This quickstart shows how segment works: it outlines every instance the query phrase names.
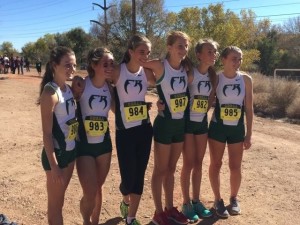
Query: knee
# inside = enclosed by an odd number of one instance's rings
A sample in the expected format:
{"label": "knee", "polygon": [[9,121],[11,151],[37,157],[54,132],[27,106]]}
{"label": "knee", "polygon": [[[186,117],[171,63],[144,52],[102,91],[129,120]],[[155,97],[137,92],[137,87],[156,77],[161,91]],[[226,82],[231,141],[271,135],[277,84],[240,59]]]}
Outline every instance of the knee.
{"label": "knee", "polygon": [[196,166],[198,165],[194,162],[196,161],[186,160],[184,160],[183,165],[183,169],[186,171],[190,171]]}
{"label": "knee", "polygon": [[193,167],[194,170],[198,171],[202,171],[202,162],[196,162]]}
{"label": "knee", "polygon": [[91,188],[91,189],[84,191],[83,198],[85,201],[92,201],[94,200],[98,190],[96,189],[98,188]]}
{"label": "knee", "polygon": [[239,163],[229,163],[229,168],[231,172],[240,172],[241,170],[241,164]]}
{"label": "knee", "polygon": [[220,170],[222,166],[223,162],[221,161],[217,161],[211,160],[210,164],[210,168],[216,170]]}
{"label": "knee", "polygon": [[161,178],[165,177],[168,173],[168,169],[167,167],[161,168],[163,167],[155,167],[153,171],[153,177],[157,177],[157,178],[161,177]]}
{"label": "knee", "polygon": [[166,172],[168,176],[174,175],[176,170],[176,166],[169,166],[167,172]]}

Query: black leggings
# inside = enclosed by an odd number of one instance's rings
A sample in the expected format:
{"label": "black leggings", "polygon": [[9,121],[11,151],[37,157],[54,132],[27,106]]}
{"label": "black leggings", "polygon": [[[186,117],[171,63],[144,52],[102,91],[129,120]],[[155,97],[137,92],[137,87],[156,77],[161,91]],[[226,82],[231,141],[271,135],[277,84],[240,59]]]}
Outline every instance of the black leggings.
{"label": "black leggings", "polygon": [[116,143],[117,153],[121,178],[120,190],[123,196],[124,195],[132,194],[130,193],[141,195],[143,192],[144,181],[144,177],[150,155],[153,132],[152,124],[147,124],[127,129],[117,130],[116,133]]}

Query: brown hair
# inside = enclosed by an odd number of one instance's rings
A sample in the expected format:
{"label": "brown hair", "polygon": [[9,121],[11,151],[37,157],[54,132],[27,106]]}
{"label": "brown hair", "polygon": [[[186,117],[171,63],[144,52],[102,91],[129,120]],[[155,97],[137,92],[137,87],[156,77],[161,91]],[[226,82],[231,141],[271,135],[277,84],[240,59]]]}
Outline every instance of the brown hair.
{"label": "brown hair", "polygon": [[[66,55],[75,55],[74,51],[69,48],[63,46],[59,46],[51,50],[50,54],[50,58],[46,65],[46,67],[44,75],[40,85],[40,90],[39,95],[40,97],[42,93],[45,85],[49,82],[53,81],[54,77],[53,76],[54,71],[53,68],[54,64],[60,64],[61,59]],[[38,99],[37,104],[40,104],[40,99]]]}
{"label": "brown hair", "polygon": [[[216,50],[219,46],[219,44],[215,41],[212,39],[208,38],[206,39],[200,39],[196,44],[195,49],[195,53],[201,53],[204,45],[209,44],[207,45],[212,45]],[[216,73],[215,69],[211,66],[208,68],[208,72],[210,80],[213,86],[215,86],[216,82]],[[218,51],[217,54],[218,55],[219,55]]]}
{"label": "brown hair", "polygon": [[125,52],[122,60],[121,63],[127,63],[131,60],[130,59],[129,49],[134,50],[138,47],[143,44],[150,45],[151,47],[151,43],[150,40],[146,37],[142,35],[138,34],[132,36],[128,42],[128,44],[126,52]]}
{"label": "brown hair", "polygon": [[111,51],[106,48],[100,47],[89,51],[87,58],[87,68],[88,76],[91,78],[95,76],[95,72],[93,68],[92,69],[92,65],[97,65],[101,59],[102,59],[105,54],[109,54],[113,55]]}
{"label": "brown hair", "polygon": [[198,53],[202,51],[203,47],[205,44],[209,44],[213,46],[216,50],[219,46],[218,42],[217,42],[212,39],[208,38],[206,39],[200,39],[196,44],[195,49],[195,53]]}
{"label": "brown hair", "polygon": [[227,47],[223,50],[221,54],[221,58],[225,58],[232,52],[236,52],[242,54],[243,54],[241,49],[239,47],[235,46],[229,46]]}

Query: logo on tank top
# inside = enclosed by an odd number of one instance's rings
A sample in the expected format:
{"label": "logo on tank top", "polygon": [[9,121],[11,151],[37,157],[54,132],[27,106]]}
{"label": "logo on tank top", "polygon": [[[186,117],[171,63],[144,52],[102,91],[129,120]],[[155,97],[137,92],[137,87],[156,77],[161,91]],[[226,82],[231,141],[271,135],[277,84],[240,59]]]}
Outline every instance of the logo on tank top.
{"label": "logo on tank top", "polygon": [[237,96],[239,96],[241,92],[240,84],[227,84],[229,85],[224,85],[223,90],[223,92],[224,96],[228,96],[226,94],[226,90],[231,90],[228,88],[232,87],[231,91],[232,89],[232,91],[237,90],[238,94],[237,92]]}
{"label": "logo on tank top", "polygon": [[179,76],[181,77],[172,77],[170,82],[172,90],[174,91],[174,83],[177,82],[179,83],[177,84],[179,84],[183,83],[183,87],[182,89],[184,90],[186,86],[186,81],[184,76]]}
{"label": "logo on tank top", "polygon": [[74,98],[69,98],[71,99],[67,99],[66,102],[66,111],[69,116],[69,108],[71,107],[75,107],[75,103]]}
{"label": "logo on tank top", "polygon": [[211,86],[210,81],[199,81],[197,88],[198,86],[198,91],[200,94],[200,88],[202,85],[203,83],[204,87],[208,87],[208,91],[206,92],[209,92],[211,88]]}
{"label": "logo on tank top", "polygon": [[95,95],[91,95],[88,102],[89,102],[89,106],[92,110],[92,102],[95,100],[97,100],[99,103],[104,102],[104,106],[103,109],[104,109],[106,108],[108,103],[107,100],[107,96]]}
{"label": "logo on tank top", "polygon": [[124,88],[126,93],[128,94],[128,86],[130,85],[132,86],[133,84],[133,87],[138,87],[139,89],[139,93],[141,92],[143,87],[142,86],[142,80],[126,80],[124,84]]}

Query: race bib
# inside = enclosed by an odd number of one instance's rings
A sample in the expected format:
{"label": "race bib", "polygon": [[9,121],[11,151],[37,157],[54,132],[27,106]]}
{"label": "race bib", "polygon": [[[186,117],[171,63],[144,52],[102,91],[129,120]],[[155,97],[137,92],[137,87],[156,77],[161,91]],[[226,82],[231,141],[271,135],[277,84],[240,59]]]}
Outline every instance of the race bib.
{"label": "race bib", "polygon": [[98,116],[87,116],[84,121],[84,124],[85,130],[88,136],[91,136],[96,137],[101,136],[105,134],[108,128],[108,122],[106,117]]}
{"label": "race bib", "polygon": [[183,112],[186,108],[188,101],[188,97],[187,99],[186,93],[182,93],[178,94],[174,94],[170,96],[170,103],[171,111],[174,113]]}
{"label": "race bib", "polygon": [[140,121],[146,119],[147,119],[148,115],[147,114],[147,107],[145,102],[143,101],[138,101],[134,102],[130,102],[124,103],[124,106],[125,118],[127,122]]}
{"label": "race bib", "polygon": [[221,107],[221,119],[224,120],[235,121],[240,119],[241,115],[241,107],[240,105],[230,104],[222,104]]}
{"label": "race bib", "polygon": [[207,113],[208,109],[208,96],[195,95],[194,98],[192,106],[192,111],[199,113]]}
{"label": "race bib", "polygon": [[67,140],[74,140],[77,135],[78,130],[78,126],[79,124],[75,118],[71,119],[66,122],[66,124],[68,127],[68,133]]}

